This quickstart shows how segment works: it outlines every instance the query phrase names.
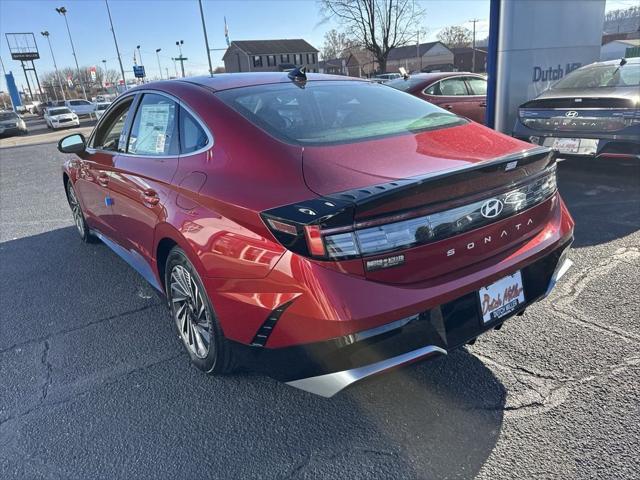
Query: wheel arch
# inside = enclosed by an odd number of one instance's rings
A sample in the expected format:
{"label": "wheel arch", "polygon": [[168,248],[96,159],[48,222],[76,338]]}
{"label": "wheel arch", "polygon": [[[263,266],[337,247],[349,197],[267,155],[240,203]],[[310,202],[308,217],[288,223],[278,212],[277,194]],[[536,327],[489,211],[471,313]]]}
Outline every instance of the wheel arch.
{"label": "wheel arch", "polygon": [[187,239],[173,226],[167,223],[162,223],[156,226],[154,237],[154,247],[156,271],[160,283],[164,290],[166,290],[165,279],[165,271],[166,261],[171,250],[176,246],[182,249],[193,266],[203,275],[204,273],[204,268],[198,256],[190,245]]}

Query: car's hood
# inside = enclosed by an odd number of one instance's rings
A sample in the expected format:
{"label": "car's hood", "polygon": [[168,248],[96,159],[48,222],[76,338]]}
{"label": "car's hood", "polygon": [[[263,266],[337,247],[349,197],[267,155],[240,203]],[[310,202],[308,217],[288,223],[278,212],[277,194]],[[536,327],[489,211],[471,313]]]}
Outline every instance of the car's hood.
{"label": "car's hood", "polygon": [[305,147],[303,153],[303,170],[305,180],[309,188],[318,194],[325,195],[440,171],[462,168],[474,164],[532,148],[531,145],[494,131],[474,122],[464,125],[419,133],[339,145],[315,147]]}

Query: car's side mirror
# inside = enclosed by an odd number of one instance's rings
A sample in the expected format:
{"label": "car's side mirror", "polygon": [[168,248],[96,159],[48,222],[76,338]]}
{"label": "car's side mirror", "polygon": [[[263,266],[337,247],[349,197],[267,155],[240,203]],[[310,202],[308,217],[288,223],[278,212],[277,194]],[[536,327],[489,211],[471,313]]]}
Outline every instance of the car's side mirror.
{"label": "car's side mirror", "polygon": [[85,151],[86,147],[86,143],[84,135],[80,133],[76,133],[62,138],[58,143],[58,150],[63,153],[81,153]]}

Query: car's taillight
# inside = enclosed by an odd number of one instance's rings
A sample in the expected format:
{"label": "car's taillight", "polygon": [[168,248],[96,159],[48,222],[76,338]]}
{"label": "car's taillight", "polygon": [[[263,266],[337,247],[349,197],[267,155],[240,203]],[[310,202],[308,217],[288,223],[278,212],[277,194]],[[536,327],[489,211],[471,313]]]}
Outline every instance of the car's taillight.
{"label": "car's taillight", "polygon": [[433,206],[428,214],[422,213],[424,208],[354,223],[353,218],[353,204],[338,205],[333,201],[318,199],[286,206],[263,212],[262,216],[273,234],[285,247],[299,254],[325,260],[339,260],[376,255],[441,240],[508,218],[536,205],[549,198],[556,190],[556,168],[553,164],[546,171],[525,183],[500,193],[453,208],[433,212]]}

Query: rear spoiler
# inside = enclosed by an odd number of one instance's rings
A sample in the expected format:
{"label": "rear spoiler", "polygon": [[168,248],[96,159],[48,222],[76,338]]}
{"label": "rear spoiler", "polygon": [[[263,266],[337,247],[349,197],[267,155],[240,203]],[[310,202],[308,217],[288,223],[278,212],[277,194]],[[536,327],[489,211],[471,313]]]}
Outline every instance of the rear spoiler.
{"label": "rear spoiler", "polygon": [[355,189],[322,196],[337,203],[351,202],[356,207],[357,217],[377,215],[381,206],[400,203],[409,198],[419,196],[423,198],[422,205],[451,201],[468,196],[481,190],[485,192],[497,187],[508,188],[533,175],[555,163],[555,150],[542,146],[537,146],[528,150],[509,154],[498,158],[471,164],[465,167],[457,167]]}

